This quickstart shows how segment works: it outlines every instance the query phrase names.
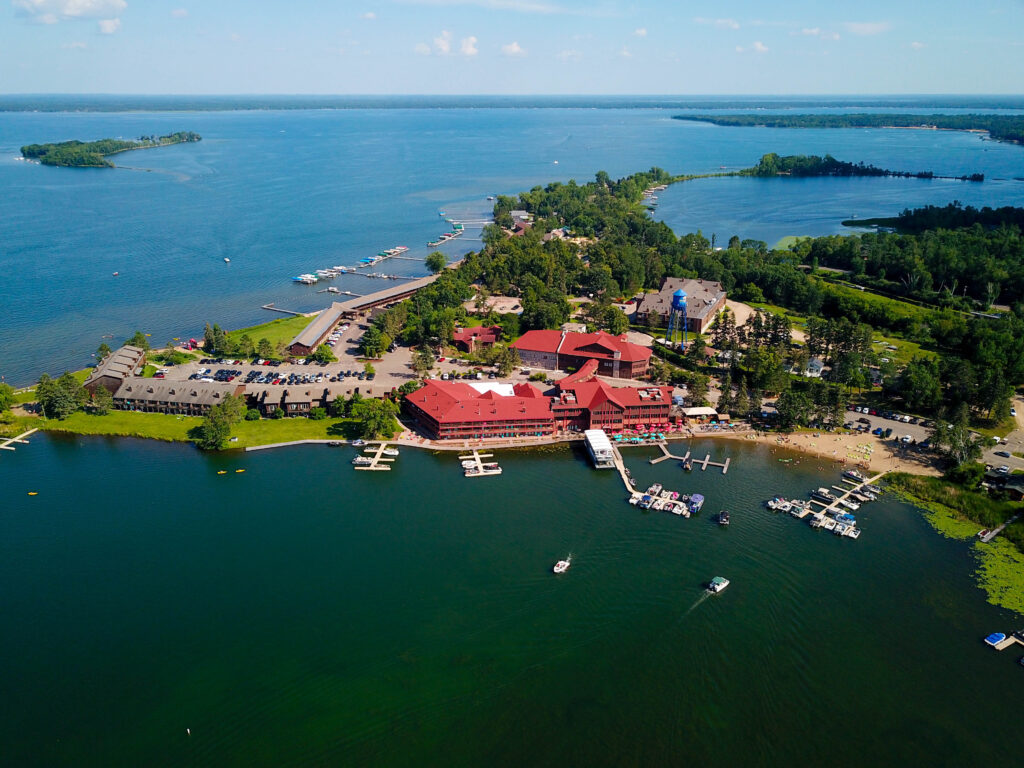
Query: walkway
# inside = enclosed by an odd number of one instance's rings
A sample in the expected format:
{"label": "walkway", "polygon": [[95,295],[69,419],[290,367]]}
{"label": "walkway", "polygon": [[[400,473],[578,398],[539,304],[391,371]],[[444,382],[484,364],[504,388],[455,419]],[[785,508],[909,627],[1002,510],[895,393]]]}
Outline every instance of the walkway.
{"label": "walkway", "polygon": [[[655,459],[649,460],[652,465],[669,459],[673,459],[681,462],[685,462],[691,458],[690,450],[682,457],[671,454],[664,442],[656,443],[664,455]],[[725,462],[714,462],[710,460],[710,453],[702,460],[694,460],[692,464],[701,466],[702,471],[706,470],[708,466],[721,467],[723,475],[727,473],[731,461],[731,457],[726,459]]]}
{"label": "walkway", "polygon": [[989,543],[994,539],[1009,525],[1021,517],[1022,513],[1018,513],[993,530],[992,530],[981,539],[981,543]]}
{"label": "walkway", "polygon": [[[811,499],[810,503],[822,505],[822,509],[817,511],[823,513],[833,511],[839,506],[839,502],[856,493],[866,486],[872,485],[890,470],[885,470],[870,478],[844,491],[835,501],[828,503],[815,499]],[[808,506],[804,515],[799,515],[799,517],[803,517],[812,509]],[[844,490],[836,486],[832,486],[837,490]]]}
{"label": "walkway", "polygon": [[392,468],[389,462],[395,462],[394,457],[386,457],[383,455],[388,446],[388,442],[381,442],[375,446],[371,444],[363,450],[366,452],[374,451],[374,455],[370,457],[371,461],[370,464],[362,465],[357,464],[353,468],[357,470],[378,471],[390,471]]}
{"label": "walkway", "polygon": [[346,441],[321,439],[306,439],[300,440],[245,447],[246,452],[300,445],[311,444],[340,445],[347,444]]}
{"label": "walkway", "polygon": [[27,431],[16,437],[7,439],[0,445],[0,449],[14,451],[13,443],[28,444],[29,440],[23,439],[39,430],[36,428]]}

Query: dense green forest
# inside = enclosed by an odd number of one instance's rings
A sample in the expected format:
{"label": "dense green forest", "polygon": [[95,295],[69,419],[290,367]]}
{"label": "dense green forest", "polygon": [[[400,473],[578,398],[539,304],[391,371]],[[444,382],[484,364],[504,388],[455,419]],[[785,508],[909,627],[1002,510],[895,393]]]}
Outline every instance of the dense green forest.
{"label": "dense green forest", "polygon": [[1024,228],[1024,208],[1006,206],[995,209],[986,206],[980,209],[969,206],[964,207],[960,202],[956,201],[945,206],[936,206],[930,205],[915,209],[905,209],[898,216],[857,220],[853,219],[841,222],[844,226],[859,227],[872,226],[892,228],[900,232],[918,234],[928,230],[965,228],[978,224],[987,229],[991,229],[1005,225]]}
{"label": "dense green forest", "polygon": [[25,145],[20,149],[23,157],[36,160],[47,165],[70,167],[114,167],[106,156],[125,151],[163,146],[186,142],[196,142],[201,140],[200,134],[190,132],[178,132],[162,136],[143,136],[136,140],[105,139],[91,142],[83,142],[75,140],[57,143]]}
{"label": "dense green forest", "polygon": [[676,115],[674,119],[707,122],[722,126],[801,128],[899,127],[912,128],[933,127],[938,129],[987,131],[993,139],[1024,143],[1024,115],[960,114],[956,115],[940,114],[879,114],[857,113],[853,114],[749,115]]}
{"label": "dense green forest", "polygon": [[[887,170],[871,165],[841,161],[827,154],[823,157],[802,155],[788,156],[780,156],[775,153],[769,153],[762,156],[757,166],[741,171],[739,175],[748,175],[760,177],[774,177],[784,175],[795,177],[820,177],[824,176],[845,177],[863,176],[876,177],[896,177],[930,179],[935,178],[935,174],[930,171],[911,172]],[[984,174],[976,173],[955,178],[967,181],[980,182],[984,180]]]}

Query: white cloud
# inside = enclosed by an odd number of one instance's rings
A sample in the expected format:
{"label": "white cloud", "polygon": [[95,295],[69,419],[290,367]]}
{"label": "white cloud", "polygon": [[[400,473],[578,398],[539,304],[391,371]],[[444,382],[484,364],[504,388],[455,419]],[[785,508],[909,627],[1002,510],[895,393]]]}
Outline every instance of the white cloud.
{"label": "white cloud", "polygon": [[580,51],[572,49],[564,50],[557,54],[557,58],[562,61],[578,61],[583,57]]}
{"label": "white cloud", "polygon": [[373,12],[366,12],[359,17],[365,20],[372,20],[376,19],[376,14]]}
{"label": "white cloud", "polygon": [[433,39],[434,50],[440,55],[448,55],[451,51],[451,33],[444,29],[441,34]]}
{"label": "white cloud", "polygon": [[624,47],[620,50],[619,55],[623,58],[632,58],[632,54],[628,48]]}
{"label": "white cloud", "polygon": [[824,30],[818,27],[810,28],[804,27],[799,30],[799,33],[795,31],[791,32],[790,34],[816,37],[825,40],[839,40],[840,36],[838,33]]}
{"label": "white cloud", "polygon": [[184,8],[178,8],[171,11],[172,17],[179,18],[184,18],[188,16],[188,10]]}
{"label": "white cloud", "polygon": [[735,47],[735,51],[738,53],[743,53],[745,49],[744,48],[744,47],[739,45]]}
{"label": "white cloud", "polygon": [[107,35],[111,35],[117,32],[121,26],[121,21],[118,17],[111,19],[98,20],[98,31],[102,34]]}
{"label": "white cloud", "polygon": [[477,44],[478,40],[474,35],[461,39],[460,48],[461,54],[468,57],[474,56],[478,54]]}
{"label": "white cloud", "polygon": [[418,43],[414,48],[414,50],[418,55],[429,56],[431,52],[430,46],[424,43]]}
{"label": "white cloud", "polygon": [[12,0],[12,4],[18,15],[25,16],[39,23],[54,24],[63,20],[106,19],[115,19],[127,6],[126,0]]}
{"label": "white cloud", "polygon": [[736,20],[729,18],[718,18],[714,19],[710,18],[698,17],[694,19],[695,24],[708,25],[723,29],[730,29],[737,30],[740,28],[740,24]]}
{"label": "white cloud", "polygon": [[526,51],[521,47],[517,41],[513,41],[512,43],[502,46],[501,50],[504,55],[511,57],[520,57],[526,55]]}
{"label": "white cloud", "polygon": [[909,45],[912,49],[919,50],[924,48],[926,44],[916,41],[912,41]]}
{"label": "white cloud", "polygon": [[87,46],[85,42],[75,41],[77,42],[66,43],[61,45],[62,49],[72,50],[77,49],[85,49]]}
{"label": "white cloud", "polygon": [[768,51],[768,47],[764,45],[761,41],[755,41],[753,44],[753,50],[759,53],[764,53]]}
{"label": "white cloud", "polygon": [[877,35],[891,30],[891,22],[845,22],[843,25],[850,33],[859,36],[868,36]]}
{"label": "white cloud", "polygon": [[647,28],[638,28],[634,31],[634,35],[638,37],[647,37]]}

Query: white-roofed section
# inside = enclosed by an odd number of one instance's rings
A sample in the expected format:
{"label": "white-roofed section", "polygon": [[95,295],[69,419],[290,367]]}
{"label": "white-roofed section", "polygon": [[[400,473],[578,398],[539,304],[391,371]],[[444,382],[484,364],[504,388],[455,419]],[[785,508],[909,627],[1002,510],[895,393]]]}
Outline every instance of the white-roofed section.
{"label": "white-roofed section", "polygon": [[717,416],[717,412],[716,409],[709,407],[692,407],[683,409],[683,413],[685,416],[693,418]]}
{"label": "white-roofed section", "polygon": [[587,448],[594,462],[596,468],[614,468],[614,449],[604,430],[594,429],[584,431]]}
{"label": "white-roofed section", "polygon": [[511,383],[490,382],[466,382],[472,388],[482,395],[488,392],[493,392],[498,395],[504,397],[515,397],[515,392]]}

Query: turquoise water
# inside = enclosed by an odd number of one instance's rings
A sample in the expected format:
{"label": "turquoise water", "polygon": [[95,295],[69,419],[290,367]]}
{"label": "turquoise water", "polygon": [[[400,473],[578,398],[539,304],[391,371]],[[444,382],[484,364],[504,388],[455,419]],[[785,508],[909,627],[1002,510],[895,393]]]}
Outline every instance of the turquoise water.
{"label": "turquoise water", "polygon": [[[0,375],[17,384],[33,381],[41,371],[83,368],[101,341],[121,341],[138,328],[150,333],[155,344],[198,334],[207,320],[236,328],[271,318],[260,306],[269,302],[300,311],[324,307],[329,296],[290,282],[291,275],[337,264],[354,264],[361,256],[404,243],[420,258],[443,228],[438,209],[475,221],[489,213],[486,195],[519,191],[558,180],[588,180],[601,168],[616,177],[658,165],[676,173],[750,167],[765,152],[825,154],[886,167],[950,174],[984,172],[989,180],[982,184],[894,179],[806,180],[711,180],[675,186],[663,196],[659,213],[679,234],[698,229],[724,242],[732,233],[773,242],[783,235],[837,233],[841,218],[893,214],[906,206],[926,203],[1021,204],[1024,186],[1024,149],[954,132],[725,128],[670,119],[679,109],[366,109],[224,112],[0,113],[0,264],[4,318],[0,326]],[[117,162],[138,170],[57,169],[28,164],[16,159],[23,143],[159,133],[183,129],[199,131],[202,143],[118,155]],[[334,283],[357,294],[379,289],[385,281],[345,276]],[[425,274],[420,262],[391,261],[388,273]],[[469,237],[443,248],[452,257],[479,246]]]}
{"label": "turquoise water", "polygon": [[[0,458],[0,669],[5,707],[0,723],[0,764],[13,766],[598,765],[1013,765],[1021,745],[1016,705],[1023,673],[1012,650],[996,654],[980,642],[989,632],[1014,630],[1020,620],[988,604],[973,583],[966,545],[941,538],[908,506],[885,498],[857,514],[865,533],[853,543],[759,506],[772,492],[796,496],[839,477],[812,459],[783,466],[768,449],[741,442],[696,441],[693,450],[733,459],[728,476],[646,464],[646,449],[628,449],[627,462],[642,483],[656,481],[708,497],[704,512],[691,520],[630,508],[615,473],[594,471],[571,449],[498,454],[505,473],[497,478],[464,479],[453,456],[404,449],[392,473],[355,473],[347,463],[352,451],[319,446],[239,455],[201,456],[190,447],[130,440],[43,437]],[[702,601],[702,584],[716,574],[733,580],[725,593]],[[551,575],[550,566],[571,551],[574,565],[562,578]],[[726,530],[711,520],[723,506],[733,513]]]}

